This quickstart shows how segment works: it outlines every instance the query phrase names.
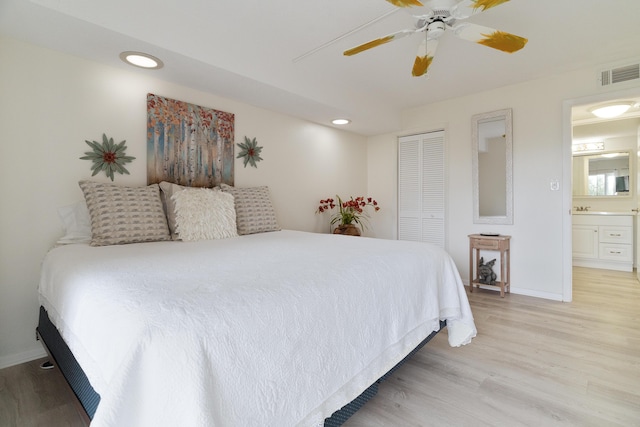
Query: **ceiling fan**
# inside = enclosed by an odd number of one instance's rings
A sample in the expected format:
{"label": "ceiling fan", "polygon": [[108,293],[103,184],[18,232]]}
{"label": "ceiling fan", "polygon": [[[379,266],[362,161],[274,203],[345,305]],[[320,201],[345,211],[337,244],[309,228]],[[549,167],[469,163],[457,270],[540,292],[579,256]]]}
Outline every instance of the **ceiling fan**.
{"label": "ceiling fan", "polygon": [[507,2],[511,0],[385,0],[397,7],[408,8],[415,20],[415,28],[405,29],[365,43],[345,51],[344,56],[351,56],[392,41],[417,33],[423,33],[424,37],[418,49],[412,72],[413,77],[426,75],[435,55],[439,39],[447,30],[451,30],[454,34],[460,38],[509,53],[515,52],[523,48],[529,40],[519,36],[498,30],[466,22],[459,22],[471,16]]}

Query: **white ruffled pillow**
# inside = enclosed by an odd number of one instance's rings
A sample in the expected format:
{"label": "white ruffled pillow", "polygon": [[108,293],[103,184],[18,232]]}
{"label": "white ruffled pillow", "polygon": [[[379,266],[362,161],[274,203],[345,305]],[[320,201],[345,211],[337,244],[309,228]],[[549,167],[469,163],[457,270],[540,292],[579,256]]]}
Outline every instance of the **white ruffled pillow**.
{"label": "white ruffled pillow", "polygon": [[184,241],[220,239],[238,236],[236,222],[236,215],[233,195],[221,191],[202,188],[187,188],[174,194],[170,197],[175,203],[176,230],[180,239]]}

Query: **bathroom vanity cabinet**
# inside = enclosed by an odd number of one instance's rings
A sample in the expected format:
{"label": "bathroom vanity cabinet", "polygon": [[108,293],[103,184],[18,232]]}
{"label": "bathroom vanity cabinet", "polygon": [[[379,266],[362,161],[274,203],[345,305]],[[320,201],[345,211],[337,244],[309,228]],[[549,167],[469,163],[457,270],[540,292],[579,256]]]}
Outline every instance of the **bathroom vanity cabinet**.
{"label": "bathroom vanity cabinet", "polygon": [[574,213],[573,218],[572,242],[573,250],[573,266],[608,269],[624,271],[633,271],[634,240],[633,223],[634,216],[632,214],[604,212],[586,212],[582,213]]}

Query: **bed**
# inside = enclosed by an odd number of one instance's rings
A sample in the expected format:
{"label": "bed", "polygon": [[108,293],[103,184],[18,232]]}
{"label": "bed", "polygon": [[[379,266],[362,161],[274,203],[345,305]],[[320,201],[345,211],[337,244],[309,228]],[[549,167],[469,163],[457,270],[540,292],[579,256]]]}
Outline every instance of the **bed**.
{"label": "bed", "polygon": [[338,425],[374,393],[379,380],[446,325],[450,346],[468,344],[476,333],[465,291],[452,259],[443,250],[429,244],[283,230],[277,230],[216,239],[185,241],[172,240],[96,246],[81,242],[52,248],[43,261],[39,292],[41,311],[38,331],[89,415],[93,426],[266,426],[307,426]]}

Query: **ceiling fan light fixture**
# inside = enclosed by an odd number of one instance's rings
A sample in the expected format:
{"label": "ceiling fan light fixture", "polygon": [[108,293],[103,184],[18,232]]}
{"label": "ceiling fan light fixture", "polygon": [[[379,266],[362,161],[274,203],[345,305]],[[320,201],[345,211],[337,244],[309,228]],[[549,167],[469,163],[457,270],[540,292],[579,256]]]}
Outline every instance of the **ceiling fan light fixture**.
{"label": "ceiling fan light fixture", "polygon": [[613,118],[619,116],[623,114],[629,110],[633,104],[633,102],[627,101],[623,101],[621,102],[613,102],[599,105],[592,107],[588,109],[589,112],[597,117],[602,118]]}
{"label": "ceiling fan light fixture", "polygon": [[159,69],[163,67],[163,62],[158,58],[148,54],[142,52],[126,51],[119,54],[121,60],[130,65],[142,68],[149,69]]}
{"label": "ceiling fan light fixture", "polygon": [[434,39],[439,39],[444,33],[446,29],[445,23],[443,21],[439,20],[435,20],[427,25],[426,29],[428,34],[429,38]]}
{"label": "ceiling fan light fixture", "polygon": [[351,120],[343,118],[335,118],[337,119],[333,119],[332,122],[335,125],[346,125],[352,122],[351,121]]}

